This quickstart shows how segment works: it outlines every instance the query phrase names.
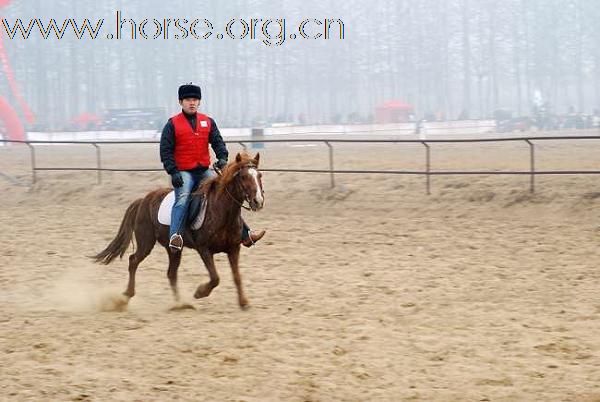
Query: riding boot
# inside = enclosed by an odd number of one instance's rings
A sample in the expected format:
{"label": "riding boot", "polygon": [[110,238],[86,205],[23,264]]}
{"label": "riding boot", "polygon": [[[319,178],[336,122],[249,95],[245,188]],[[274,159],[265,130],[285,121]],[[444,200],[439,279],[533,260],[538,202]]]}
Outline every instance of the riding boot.
{"label": "riding boot", "polygon": [[171,237],[170,239],[169,246],[173,251],[180,251],[183,247],[183,241],[182,236],[177,233],[174,233]]}
{"label": "riding boot", "polygon": [[242,230],[242,244],[246,247],[251,247],[265,235],[266,231],[264,230],[259,231],[255,232],[251,230],[247,224],[242,220],[243,225]]}

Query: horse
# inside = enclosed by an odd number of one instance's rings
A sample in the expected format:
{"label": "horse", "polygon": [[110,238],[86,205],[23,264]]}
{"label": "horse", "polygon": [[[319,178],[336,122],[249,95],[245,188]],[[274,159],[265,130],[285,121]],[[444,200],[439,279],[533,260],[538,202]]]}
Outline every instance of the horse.
{"label": "horse", "polygon": [[[194,294],[195,299],[208,297],[220,281],[214,262],[214,254],[221,253],[227,254],[237,291],[239,307],[245,309],[250,306],[243,289],[239,268],[239,263],[242,223],[241,216],[241,207],[257,212],[264,207],[264,194],[262,184],[262,173],[258,170],[260,154],[252,158],[245,153],[238,153],[234,161],[225,166],[219,175],[202,183],[192,196],[201,196],[207,205],[203,225],[196,231],[187,225],[183,235],[184,247],[195,249],[199,254],[209,274],[209,281],[198,286]],[[125,213],[116,236],[103,251],[92,257],[98,263],[109,265],[118,255],[121,259],[128,248],[134,233],[136,249],[129,257],[129,278],[127,287],[123,294],[128,302],[135,294],[135,277],[138,266],[151,252],[157,242],[166,249],[169,260],[167,275],[176,304],[181,302],[177,282],[177,274],[183,252],[169,248],[169,227],[158,222],[158,210],[163,199],[172,189],[162,188],[148,193],[145,197],[137,199],[130,204]],[[249,208],[243,203],[248,202]]]}

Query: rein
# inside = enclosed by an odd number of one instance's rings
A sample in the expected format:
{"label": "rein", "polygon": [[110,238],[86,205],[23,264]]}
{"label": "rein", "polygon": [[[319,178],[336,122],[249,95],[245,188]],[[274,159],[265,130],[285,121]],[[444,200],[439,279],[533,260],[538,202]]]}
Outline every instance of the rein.
{"label": "rein", "polygon": [[247,200],[246,198],[243,202],[241,202],[231,195],[227,188],[225,188],[226,193],[227,193],[232,200],[242,208],[247,209],[245,210],[251,211],[251,208],[244,205],[244,201],[248,201]]}
{"label": "rein", "polygon": [[[245,210],[251,211],[251,208],[244,205],[244,201],[247,201],[249,204],[247,197],[241,202],[234,197],[229,191],[226,186],[224,188],[228,196],[237,204],[242,208],[247,209]],[[220,169],[214,169],[216,173],[221,177],[222,173]],[[252,164],[249,164],[245,167],[251,168],[249,167],[253,167],[255,168],[256,166]],[[238,175],[239,171],[237,171],[234,175],[234,177]]]}

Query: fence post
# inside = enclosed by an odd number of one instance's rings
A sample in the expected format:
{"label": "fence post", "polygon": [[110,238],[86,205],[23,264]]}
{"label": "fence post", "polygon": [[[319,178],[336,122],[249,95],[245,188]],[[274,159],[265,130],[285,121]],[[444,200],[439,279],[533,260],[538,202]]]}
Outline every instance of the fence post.
{"label": "fence post", "polygon": [[427,195],[431,195],[430,186],[430,179],[431,163],[430,146],[424,141],[420,142],[425,146],[426,150],[426,187]]}
{"label": "fence post", "polygon": [[535,148],[533,143],[532,143],[529,139],[525,140],[528,144],[530,149],[530,192],[533,193],[535,192]]}
{"label": "fence post", "polygon": [[[264,129],[262,128],[252,128],[251,131],[251,139],[255,141],[257,140],[264,139]],[[253,142],[252,145],[251,145],[253,149],[261,149],[265,146],[263,142]]]}
{"label": "fence post", "polygon": [[101,184],[102,182],[101,176],[102,170],[101,172],[102,167],[101,162],[101,150],[98,144],[96,143],[91,144],[96,148],[97,169],[97,184]]}
{"label": "fence post", "polygon": [[327,141],[324,142],[327,146],[329,150],[329,166],[330,174],[331,188],[335,188],[334,169],[333,148],[331,144]]}
{"label": "fence post", "polygon": [[35,150],[34,146],[30,143],[26,141],[26,144],[30,149],[31,162],[32,172],[32,184],[36,184],[36,165]]}

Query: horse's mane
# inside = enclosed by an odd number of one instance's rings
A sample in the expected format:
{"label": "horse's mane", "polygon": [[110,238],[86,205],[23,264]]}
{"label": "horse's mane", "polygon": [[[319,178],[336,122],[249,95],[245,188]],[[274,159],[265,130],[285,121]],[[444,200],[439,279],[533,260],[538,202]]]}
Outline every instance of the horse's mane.
{"label": "horse's mane", "polygon": [[203,183],[198,190],[206,196],[213,191],[222,192],[227,186],[234,179],[236,175],[241,169],[249,164],[257,165],[257,161],[251,157],[246,152],[238,153],[239,158],[228,164],[223,168],[220,175],[207,180]]}

